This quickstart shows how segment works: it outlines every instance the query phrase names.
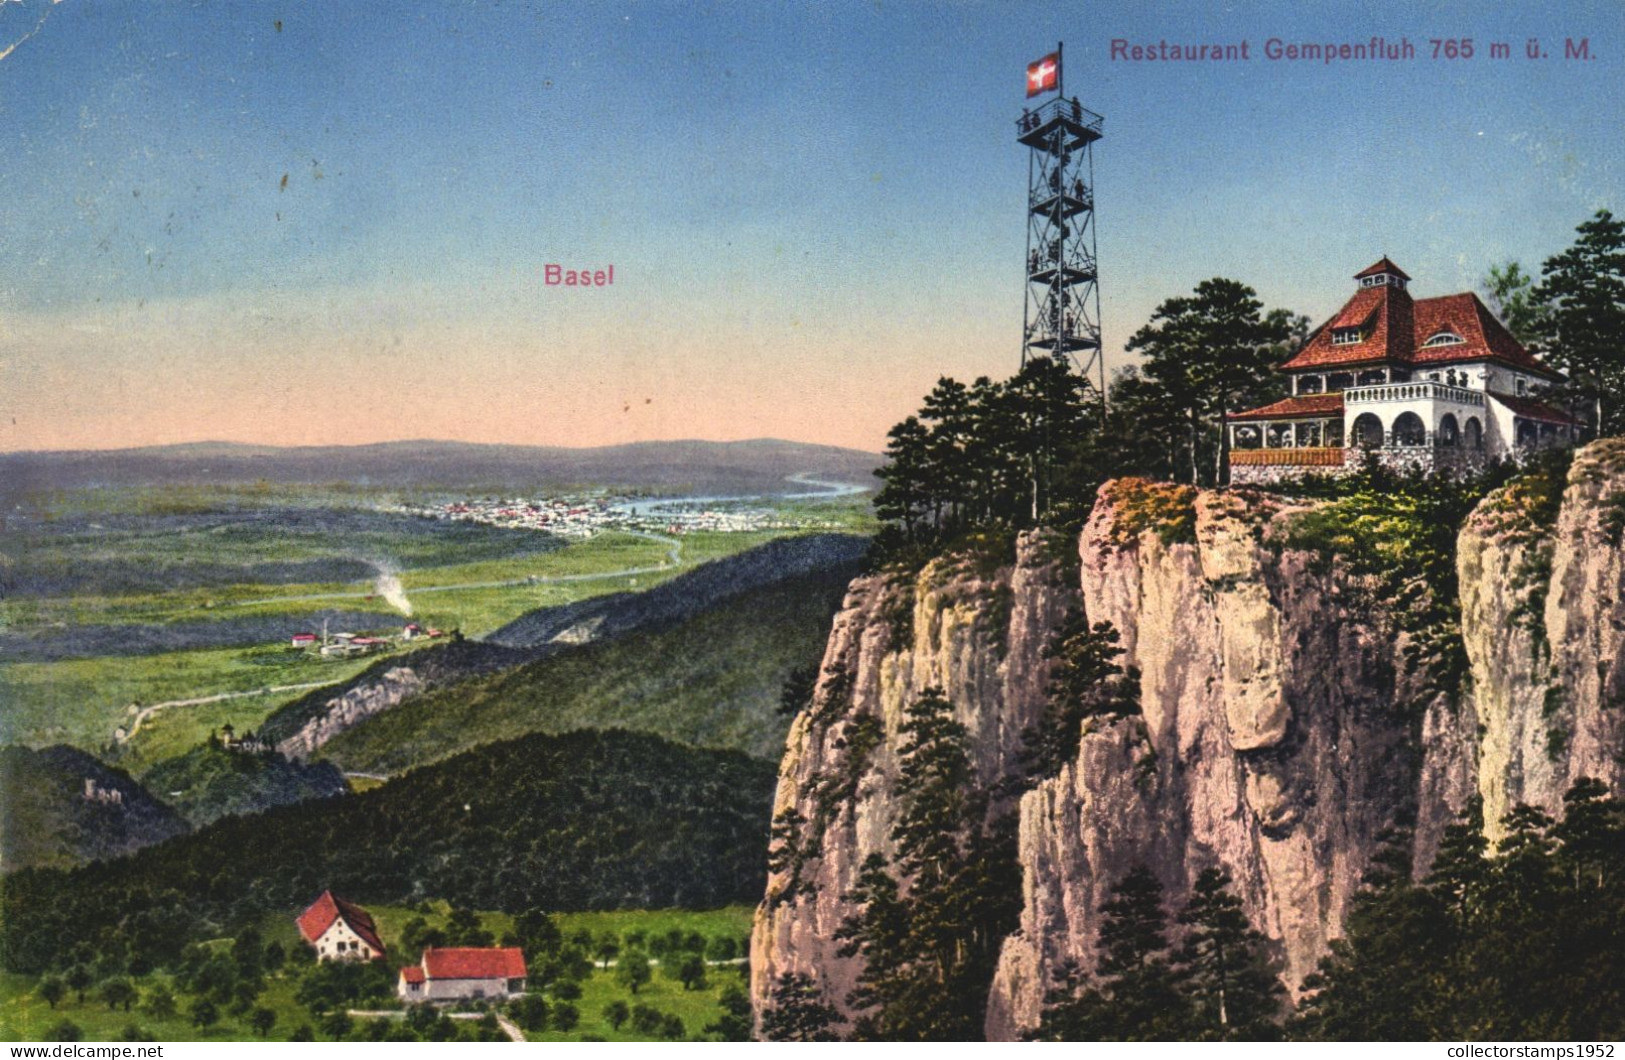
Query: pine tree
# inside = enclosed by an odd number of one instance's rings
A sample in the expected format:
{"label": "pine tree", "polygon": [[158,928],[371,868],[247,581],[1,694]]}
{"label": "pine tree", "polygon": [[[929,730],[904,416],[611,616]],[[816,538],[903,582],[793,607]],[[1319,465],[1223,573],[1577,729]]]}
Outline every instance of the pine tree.
{"label": "pine tree", "polygon": [[1285,997],[1278,963],[1270,958],[1265,938],[1250,923],[1239,900],[1229,890],[1231,877],[1221,869],[1209,868],[1199,876],[1178,921],[1188,929],[1176,957],[1175,979],[1191,1007],[1192,1035],[1203,1040],[1277,1041],[1281,1036],[1279,1020]]}
{"label": "pine tree", "polygon": [[1294,1027],[1294,1035],[1322,1040],[1422,1040],[1428,1037],[1428,1023],[1421,1011],[1433,971],[1442,915],[1431,893],[1411,883],[1411,833],[1408,823],[1384,832],[1361,890],[1355,897],[1346,920],[1344,937],[1333,941],[1317,972],[1307,978]]}
{"label": "pine tree", "polygon": [[1047,686],[1048,697],[1037,725],[1023,733],[1022,761],[1029,779],[1052,777],[1077,756],[1084,719],[1096,716],[1125,716],[1139,714],[1137,674],[1126,673],[1116,660],[1124,654],[1118,633],[1109,622],[1090,624],[1081,610],[1071,609],[1043,652],[1053,662]]}
{"label": "pine tree", "polygon": [[[1181,453],[1176,479],[1193,484],[1223,484],[1228,478],[1228,433],[1224,428],[1226,416],[1257,395],[1274,374],[1285,344],[1305,330],[1299,318],[1279,310],[1265,315],[1253,289],[1232,279],[1214,278],[1198,284],[1192,295],[1165,300],[1155,311],[1151,321],[1128,339],[1127,350],[1144,354],[1143,377],[1160,388],[1163,399],[1180,412],[1183,423],[1182,437],[1174,447]],[[1204,471],[1205,457],[1212,454],[1212,473]]]}
{"label": "pine tree", "polygon": [[1625,404],[1618,396],[1625,392],[1625,346],[1620,341],[1625,332],[1625,222],[1615,218],[1608,210],[1599,210],[1594,217],[1578,226],[1579,237],[1570,248],[1543,263],[1541,281],[1533,294],[1544,310],[1538,322],[1538,333],[1547,362],[1568,375],[1568,393],[1586,405],[1599,435],[1612,436],[1625,432]]}
{"label": "pine tree", "polygon": [[862,866],[856,887],[845,897],[857,910],[838,930],[842,956],[862,956],[865,965],[846,1003],[856,1014],[852,1037],[864,1040],[970,1040],[981,1036],[987,995],[1000,944],[1019,912],[1013,825],[1008,819],[986,822],[988,803],[968,754],[966,732],[939,690],[928,690],[906,709],[897,790],[901,807],[890,837],[897,851],[895,870],[881,854],[871,855]]}
{"label": "pine tree", "polygon": [[1192,1016],[1188,1000],[1181,992],[1170,960],[1167,915],[1163,905],[1163,887],[1145,866],[1138,866],[1114,887],[1110,899],[1101,905],[1100,958],[1093,978],[1074,965],[1063,965],[1050,992],[1036,1036],[1041,1040],[1098,1040],[1151,1041],[1180,1040],[1190,1036]]}
{"label": "pine tree", "polygon": [[829,1005],[816,981],[808,974],[785,972],[775,980],[771,995],[771,1003],[761,1014],[761,1031],[764,1041],[808,1042],[840,1040],[834,1030],[841,1024],[840,1014],[833,1006]]}
{"label": "pine tree", "polygon": [[1528,273],[1524,272],[1519,262],[1512,260],[1500,265],[1492,266],[1480,284],[1490,309],[1519,343],[1534,352],[1539,343],[1543,324],[1544,307],[1535,296],[1535,280]]}

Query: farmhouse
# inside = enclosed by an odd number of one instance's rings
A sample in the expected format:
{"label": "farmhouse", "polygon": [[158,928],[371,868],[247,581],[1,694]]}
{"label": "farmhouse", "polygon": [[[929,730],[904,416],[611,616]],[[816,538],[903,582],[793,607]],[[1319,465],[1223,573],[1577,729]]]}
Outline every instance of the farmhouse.
{"label": "farmhouse", "polygon": [[1563,379],[1529,353],[1472,292],[1416,300],[1406,291],[1410,278],[1386,257],[1357,274],[1358,290],[1281,368],[1291,393],[1284,400],[1229,416],[1231,481],[1237,483],[1270,482],[1307,473],[1334,473],[1357,468],[1370,456],[1395,469],[1471,471],[1498,459],[1518,459],[1538,448],[1573,445],[1579,438],[1581,425],[1573,417],[1541,400],[1540,392]]}
{"label": "farmhouse", "polygon": [[325,892],[296,919],[302,937],[314,948],[318,960],[377,960],[384,958],[384,947],[371,916],[362,908],[335,896],[329,890]]}
{"label": "farmhouse", "polygon": [[432,948],[424,949],[419,965],[401,967],[397,988],[399,996],[407,1002],[442,1001],[465,999],[507,999],[525,991],[526,967],[522,951],[518,947],[495,948]]}

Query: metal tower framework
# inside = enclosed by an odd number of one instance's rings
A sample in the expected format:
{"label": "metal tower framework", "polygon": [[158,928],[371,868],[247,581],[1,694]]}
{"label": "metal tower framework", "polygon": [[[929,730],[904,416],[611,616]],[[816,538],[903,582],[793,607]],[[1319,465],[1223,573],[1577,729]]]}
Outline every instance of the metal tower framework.
{"label": "metal tower framework", "polygon": [[1035,355],[1067,360],[1103,403],[1106,388],[1102,353],[1093,182],[1092,145],[1103,136],[1103,117],[1082,107],[1075,97],[1069,101],[1060,95],[1032,111],[1025,111],[1018,121],[1018,141],[1030,148],[1027,250],[1027,293],[1025,301],[1022,365]]}

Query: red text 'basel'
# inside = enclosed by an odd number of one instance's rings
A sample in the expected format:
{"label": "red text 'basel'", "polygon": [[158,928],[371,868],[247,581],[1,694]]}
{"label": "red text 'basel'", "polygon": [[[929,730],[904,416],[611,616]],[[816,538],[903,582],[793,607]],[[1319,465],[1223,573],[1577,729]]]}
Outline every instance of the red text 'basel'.
{"label": "red text 'basel'", "polygon": [[577,270],[564,268],[558,264],[546,264],[544,268],[544,282],[546,286],[585,287],[600,287],[614,284],[614,266],[610,265],[605,269],[590,270],[586,269]]}

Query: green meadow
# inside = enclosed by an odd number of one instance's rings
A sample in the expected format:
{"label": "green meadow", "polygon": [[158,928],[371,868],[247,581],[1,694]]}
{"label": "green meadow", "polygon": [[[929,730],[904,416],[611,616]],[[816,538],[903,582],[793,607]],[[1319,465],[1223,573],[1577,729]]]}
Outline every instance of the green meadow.
{"label": "green meadow", "polygon": [[[217,1024],[199,1028],[187,1017],[191,1001],[168,974],[155,973],[131,979],[138,993],[130,1011],[109,1006],[100,996],[101,983],[92,978],[81,1001],[72,989],[54,1007],[40,996],[40,977],[0,973],[0,1036],[15,1041],[44,1041],[66,1022],[76,1026],[86,1041],[117,1041],[132,1027],[159,1041],[248,1041],[260,1038],[244,1013],[234,1014],[221,1005]],[[629,1023],[616,1030],[605,1017],[605,1009],[616,1001],[649,1007],[682,1020],[686,1037],[704,1037],[704,1028],[722,1015],[721,996],[730,988],[746,989],[745,962],[711,964],[705,986],[689,990],[669,972],[670,963],[655,963],[650,980],[634,993],[618,980],[613,967],[595,967],[579,983],[580,997],[568,1000],[579,1012],[579,1023],[566,1032],[553,1027],[526,1033],[534,1041],[644,1040]],[[741,947],[751,930],[752,910],[746,905],[703,911],[659,910],[556,914],[555,920],[566,940],[591,938],[594,947],[610,938],[621,946],[631,939],[698,934],[710,943],[728,938]],[[332,1040],[319,1019],[295,998],[300,979],[310,969],[307,962],[291,961],[268,977],[253,1006],[273,1011],[276,1020],[266,1038],[284,1041],[300,1027],[310,1027],[317,1040]],[[401,935],[407,924],[420,916],[430,927],[445,929],[450,911],[444,902],[417,907],[368,906],[389,952],[390,970],[416,957],[401,952]],[[294,924],[296,909],[258,925],[265,942],[275,942],[291,953],[303,946]],[[512,917],[498,913],[479,914],[480,926],[498,940],[512,928]],[[149,998],[163,990],[175,996],[179,1011],[172,1015],[153,1014]],[[230,939],[209,943],[210,948],[228,952]]]}

